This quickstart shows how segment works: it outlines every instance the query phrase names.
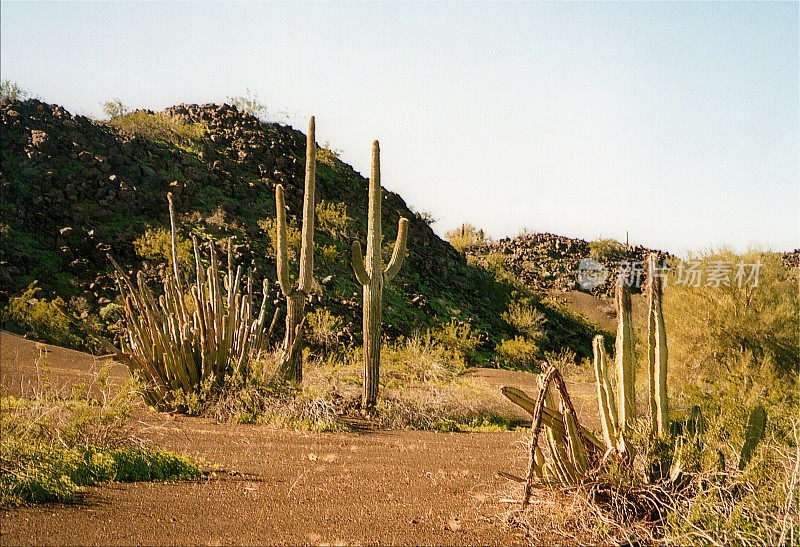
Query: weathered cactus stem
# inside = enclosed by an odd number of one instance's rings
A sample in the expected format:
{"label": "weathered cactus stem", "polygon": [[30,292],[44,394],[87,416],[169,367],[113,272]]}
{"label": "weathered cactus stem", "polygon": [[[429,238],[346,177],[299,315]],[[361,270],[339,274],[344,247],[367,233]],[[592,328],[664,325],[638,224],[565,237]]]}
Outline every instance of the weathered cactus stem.
{"label": "weathered cactus stem", "polygon": [[616,338],[616,350],[615,354],[617,375],[617,398],[619,418],[618,423],[621,430],[626,431],[635,425],[636,415],[635,376],[634,340],[631,316],[631,301],[630,288],[621,274],[617,279],[616,292],[616,302],[618,317],[618,326]]}
{"label": "weathered cactus stem", "polygon": [[648,269],[649,275],[648,292],[648,346],[650,410],[653,432],[660,436],[664,436],[668,433],[669,425],[669,410],[667,392],[667,361],[668,357],[666,337],[662,307],[662,282],[656,271],[657,261],[656,254],[652,253],[648,257]]}

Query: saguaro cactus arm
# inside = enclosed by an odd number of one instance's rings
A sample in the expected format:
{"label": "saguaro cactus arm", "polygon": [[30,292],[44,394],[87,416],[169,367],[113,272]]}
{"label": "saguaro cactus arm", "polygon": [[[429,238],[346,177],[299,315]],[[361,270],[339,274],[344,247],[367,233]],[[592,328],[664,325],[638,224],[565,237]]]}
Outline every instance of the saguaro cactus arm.
{"label": "saguaro cactus arm", "polygon": [[357,241],[353,241],[351,248],[351,260],[353,269],[358,282],[362,285],[369,285],[370,281],[370,278],[366,271],[360,243]]}
{"label": "saguaro cactus arm", "polygon": [[398,273],[403,263],[406,251],[406,247],[408,226],[408,220],[405,218],[400,218],[398,225],[398,231],[391,259],[383,274],[385,282],[391,281]]}

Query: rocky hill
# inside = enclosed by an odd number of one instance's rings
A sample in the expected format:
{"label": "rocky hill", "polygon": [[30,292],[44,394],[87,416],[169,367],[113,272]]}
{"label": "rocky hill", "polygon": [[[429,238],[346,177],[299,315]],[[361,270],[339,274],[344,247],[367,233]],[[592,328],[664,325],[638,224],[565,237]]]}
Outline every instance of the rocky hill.
{"label": "rocky hill", "polygon": [[[229,105],[177,105],[159,113],[139,110],[104,123],[73,115],[60,106],[30,100],[0,103],[0,147],[2,204],[0,231],[0,307],[22,294],[33,280],[38,282],[43,291],[26,294],[28,304],[60,297],[74,313],[94,322],[99,330],[113,331],[115,316],[107,311],[117,297],[106,253],[111,253],[131,272],[141,269],[154,281],[165,268],[168,254],[163,229],[168,227],[167,191],[173,193],[180,218],[179,235],[183,242],[192,233],[223,251],[229,238],[234,237],[233,265],[241,265],[259,288],[264,277],[270,279],[270,298],[277,307],[283,304],[275,279],[274,253],[270,241],[270,227],[275,215],[274,185],[284,185],[289,222],[299,229],[303,191],[305,134],[290,127],[262,121]],[[464,257],[434,233],[423,217],[410,210],[400,196],[384,189],[383,218],[385,242],[392,243],[400,216],[410,219],[407,263],[385,293],[384,332],[392,338],[446,323],[467,324],[479,335],[484,352],[490,352],[496,343],[517,333],[503,318],[514,289],[498,282],[482,268],[468,265]],[[316,262],[315,275],[323,288],[314,305],[330,312],[326,335],[340,343],[360,340],[360,292],[349,265],[349,240],[365,237],[368,181],[326,148],[318,148]],[[594,327],[564,311],[542,304],[549,350],[570,344],[581,354],[588,354]]]}
{"label": "rocky hill", "polygon": [[[523,283],[535,290],[543,292],[579,290],[598,296],[607,296],[613,294],[615,281],[621,268],[630,268],[633,273],[644,267],[649,253],[656,253],[660,262],[671,257],[670,253],[641,246],[624,245],[613,240],[604,240],[593,242],[546,233],[530,233],[493,242],[470,246],[464,250],[467,255],[482,260],[494,256],[503,266]],[[604,281],[593,288],[582,287],[579,282],[578,271],[583,259],[590,259],[602,265],[607,273]],[[632,291],[636,292],[642,288],[634,283]]]}

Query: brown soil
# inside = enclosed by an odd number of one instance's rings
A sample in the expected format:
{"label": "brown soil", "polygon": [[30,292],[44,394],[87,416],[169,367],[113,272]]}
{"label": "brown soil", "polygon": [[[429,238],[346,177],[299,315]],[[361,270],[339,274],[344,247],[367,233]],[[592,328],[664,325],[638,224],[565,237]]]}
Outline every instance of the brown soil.
{"label": "brown soil", "polygon": [[[371,431],[364,433],[321,434],[269,429],[263,426],[221,424],[205,419],[158,413],[142,408],[138,416],[138,434],[156,445],[201,459],[205,468],[213,472],[198,482],[113,484],[87,490],[82,502],[71,504],[46,504],[1,511],[2,545],[209,544],[359,544],[404,545],[529,544],[530,538],[504,522],[503,514],[511,507],[503,499],[510,487],[506,480],[497,477],[497,471],[525,473],[525,431],[490,433],[443,433],[412,431]],[[4,332],[0,340],[2,394],[19,394],[34,387],[37,376],[37,359],[43,354],[53,382],[59,385],[90,378],[99,361],[88,355],[29,341]],[[470,373],[494,385],[514,385],[534,394],[533,376],[525,373],[480,369]],[[586,385],[574,384],[576,407],[588,414],[591,393]],[[111,370],[114,381],[124,381],[127,371],[117,366]]]}

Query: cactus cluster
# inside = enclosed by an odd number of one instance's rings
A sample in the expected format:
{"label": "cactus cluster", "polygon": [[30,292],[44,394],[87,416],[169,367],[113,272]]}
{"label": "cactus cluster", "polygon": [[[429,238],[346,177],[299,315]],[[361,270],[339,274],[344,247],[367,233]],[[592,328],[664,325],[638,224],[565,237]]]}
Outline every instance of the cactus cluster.
{"label": "cactus cluster", "polygon": [[291,284],[288,272],[288,244],[284,188],[278,184],[275,189],[277,232],[277,253],[276,265],[278,282],[287,302],[286,323],[285,335],[277,373],[278,379],[294,382],[302,382],[302,367],[301,338],[302,324],[304,320],[305,304],[314,286],[313,269],[314,251],[313,247],[315,200],[316,163],[315,119],[312,115],[309,120],[306,148],[305,188],[304,192],[299,275],[296,284]]}
{"label": "cactus cluster", "polygon": [[240,265],[234,274],[232,267],[232,248],[229,240],[227,274],[220,280],[216,247],[211,245],[211,264],[207,269],[202,266],[197,238],[193,238],[196,280],[187,287],[181,279],[177,260],[175,218],[172,196],[168,194],[171,230],[173,272],[163,278],[164,294],[157,298],[145,282],[143,273],[139,272],[136,283],[132,282],[115,260],[108,255],[115,268],[118,289],[124,300],[123,314],[127,327],[119,348],[97,336],[101,343],[134,373],[148,382],[143,394],[148,404],[162,406],[171,401],[174,392],[194,393],[198,390],[201,383],[209,379],[220,381],[230,372],[244,373],[250,358],[257,357],[274,327],[276,314],[269,332],[265,332],[266,286],[258,315],[254,318],[253,286],[250,278],[244,291],[241,286],[242,273]]}
{"label": "cactus cluster", "polygon": [[352,266],[357,280],[363,287],[363,309],[362,314],[363,340],[364,386],[362,405],[365,409],[376,405],[379,385],[379,374],[383,286],[397,275],[404,261],[408,226],[408,220],[400,217],[397,235],[389,265],[384,269],[381,252],[382,231],[381,214],[382,193],[380,182],[380,148],[377,139],[373,142],[371,171],[368,194],[368,217],[366,259],[362,255],[361,244],[357,241],[353,241],[351,250]]}

